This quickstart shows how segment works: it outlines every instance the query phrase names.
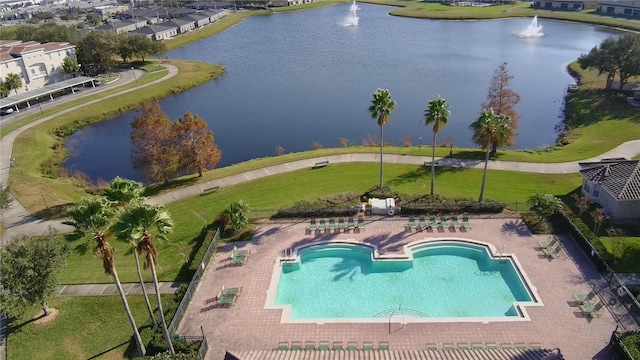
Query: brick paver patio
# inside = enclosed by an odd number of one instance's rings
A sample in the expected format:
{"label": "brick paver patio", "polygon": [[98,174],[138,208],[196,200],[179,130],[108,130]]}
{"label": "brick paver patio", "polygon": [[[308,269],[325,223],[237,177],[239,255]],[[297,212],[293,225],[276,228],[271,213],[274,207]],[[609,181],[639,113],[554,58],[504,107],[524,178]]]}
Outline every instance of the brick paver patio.
{"label": "brick paver patio", "polygon": [[[251,251],[249,261],[243,266],[231,266],[229,258],[233,245],[224,246],[212,260],[178,330],[181,335],[201,335],[201,326],[210,345],[209,359],[222,359],[225,351],[268,350],[275,349],[280,341],[357,341],[361,344],[365,341],[388,341],[392,350],[424,350],[427,343],[489,342],[540,342],[543,348],[560,348],[566,359],[613,359],[606,347],[617,322],[607,308],[599,318],[585,318],[571,300],[573,294],[586,293],[591,290],[590,281],[602,282],[601,277],[583,252],[569,239],[560,239],[565,249],[563,257],[550,260],[541,256],[541,251],[536,249],[538,241],[549,240],[550,236],[532,235],[520,219],[471,219],[473,228],[467,232],[459,231],[410,232],[406,230],[407,218],[390,218],[367,216],[365,232],[314,234],[307,233],[308,222],[268,222],[259,225],[250,243],[235,245]],[[411,323],[404,325],[397,323],[359,323],[291,324],[281,323],[281,310],[266,310],[265,303],[276,259],[287,249],[321,240],[348,239],[376,244],[383,254],[403,251],[403,245],[426,238],[466,238],[493,244],[501,253],[514,253],[545,306],[525,308],[532,321],[480,323],[476,322],[446,323]],[[215,298],[223,284],[228,287],[242,286],[243,290],[235,305],[228,308],[217,308]]]}

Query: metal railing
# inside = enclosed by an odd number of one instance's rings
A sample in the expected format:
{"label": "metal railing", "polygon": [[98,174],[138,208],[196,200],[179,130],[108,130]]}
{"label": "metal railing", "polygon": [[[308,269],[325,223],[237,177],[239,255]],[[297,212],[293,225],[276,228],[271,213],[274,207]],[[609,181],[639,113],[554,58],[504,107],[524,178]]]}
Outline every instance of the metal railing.
{"label": "metal railing", "polygon": [[193,277],[177,310],[168,328],[169,334],[173,337],[180,334],[176,334],[176,330],[179,325],[190,302],[200,283],[201,278],[216,248],[216,244],[221,232],[221,228],[218,228],[209,245],[198,268]]}
{"label": "metal railing", "polygon": [[586,253],[604,278],[612,294],[607,303],[611,306],[617,304],[621,304],[626,310],[627,314],[620,316],[615,317],[619,327],[626,331],[634,331],[639,328],[640,320],[640,303],[633,295],[624,283],[620,279],[606,261],[588,239],[563,210],[559,209],[560,218],[570,226],[572,235],[581,249]]}

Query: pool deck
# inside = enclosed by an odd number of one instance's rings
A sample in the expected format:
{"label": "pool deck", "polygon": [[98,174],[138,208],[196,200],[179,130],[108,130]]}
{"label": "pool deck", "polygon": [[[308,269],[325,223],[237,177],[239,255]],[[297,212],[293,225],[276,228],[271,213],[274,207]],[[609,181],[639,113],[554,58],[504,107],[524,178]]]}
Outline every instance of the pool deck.
{"label": "pool deck", "polygon": [[[259,225],[251,242],[235,245],[251,251],[247,264],[233,267],[229,258],[234,245],[224,245],[212,259],[178,329],[180,335],[200,335],[204,332],[211,347],[207,359],[223,359],[225,351],[274,350],[280,341],[331,341],[357,341],[361,346],[364,341],[388,341],[391,350],[424,350],[427,343],[436,343],[441,348],[443,343],[494,342],[498,343],[537,342],[547,349],[560,348],[565,359],[615,359],[606,347],[616,325],[616,318],[624,322],[624,311],[610,300],[611,291],[587,257],[572,240],[560,238],[564,251],[560,258],[548,259],[537,248],[538,242],[551,239],[550,235],[532,235],[522,221],[516,218],[471,218],[472,227],[469,231],[413,232],[407,230],[408,218],[367,216],[365,232],[313,234],[306,231],[309,221],[285,222],[266,222]],[[493,244],[500,252],[514,254],[545,306],[526,308],[531,321],[481,323],[477,322],[433,323],[359,323],[291,324],[281,323],[281,310],[266,310],[265,304],[276,259],[287,249],[317,241],[346,239],[376,244],[381,254],[402,252],[405,244],[420,240],[438,238],[465,238]],[[584,317],[572,301],[572,294],[587,294],[592,288],[592,283],[605,303],[614,304],[604,310],[599,318]],[[229,287],[244,287],[234,306],[219,307],[215,300],[222,285]],[[628,327],[638,326],[629,322]]]}

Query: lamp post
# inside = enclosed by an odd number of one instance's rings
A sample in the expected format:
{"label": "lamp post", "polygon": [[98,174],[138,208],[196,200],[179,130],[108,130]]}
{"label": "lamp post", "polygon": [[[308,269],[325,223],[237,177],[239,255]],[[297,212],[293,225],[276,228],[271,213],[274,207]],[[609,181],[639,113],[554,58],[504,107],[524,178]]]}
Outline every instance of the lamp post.
{"label": "lamp post", "polygon": [[137,82],[137,78],[135,72],[134,67],[131,67],[131,69],[133,73],[135,81],[136,82]]}
{"label": "lamp post", "polygon": [[422,136],[420,136],[418,137],[419,143],[419,151],[421,147]]}
{"label": "lamp post", "polygon": [[448,155],[452,156],[453,143],[451,143],[450,146],[450,154]]}

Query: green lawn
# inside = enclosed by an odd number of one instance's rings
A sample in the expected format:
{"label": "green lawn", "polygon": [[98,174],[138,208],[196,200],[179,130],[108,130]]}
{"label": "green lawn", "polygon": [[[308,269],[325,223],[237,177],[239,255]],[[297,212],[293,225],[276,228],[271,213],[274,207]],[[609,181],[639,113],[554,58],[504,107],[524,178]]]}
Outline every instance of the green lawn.
{"label": "green lawn", "polygon": [[[256,180],[235,186],[222,188],[215,192],[172,203],[167,206],[175,224],[175,228],[167,243],[158,243],[159,257],[158,277],[164,281],[189,280],[200,258],[187,262],[190,253],[201,251],[208,244],[202,244],[203,238],[201,231],[205,225],[211,223],[217,214],[234,201],[240,199],[246,200],[253,209],[275,209],[293,204],[296,200],[314,200],[322,196],[347,191],[362,193],[377,183],[379,166],[374,163],[337,164],[318,170],[307,169]],[[489,171],[485,193],[487,198],[508,202],[525,202],[528,196],[536,190],[561,195],[569,193],[580,185],[581,179],[579,174],[552,175],[499,171]],[[436,193],[449,196],[467,196],[477,200],[481,184],[482,170],[468,169],[444,169],[438,169],[436,181]],[[401,193],[428,193],[430,185],[430,170],[422,166],[385,164],[385,181],[392,189]],[[100,261],[87,250],[84,254],[74,250],[61,277],[63,283],[84,283],[111,282],[110,278],[103,274]],[[117,247],[116,259],[121,282],[132,282],[137,280],[132,255],[125,255],[129,245],[111,240],[112,244]],[[83,244],[92,244],[86,239],[75,239],[68,237],[73,249],[83,250]],[[145,270],[145,276],[150,276]]]}
{"label": "green lawn", "polygon": [[438,3],[428,3],[416,1],[370,0],[363,0],[362,2],[395,6],[400,7],[391,11],[391,15],[410,17],[451,20],[470,19],[487,19],[521,17],[534,17],[581,22],[633,30],[640,30],[640,21],[621,17],[614,17],[598,14],[592,9],[581,11],[568,11],[537,9],[533,9],[530,2],[521,2],[514,4],[481,7],[449,6]]}
{"label": "green lawn", "polygon": [[[132,337],[132,332],[119,296],[97,296],[95,297],[55,297],[49,302],[49,306],[59,311],[55,319],[45,324],[37,324],[32,321],[33,317],[42,313],[34,306],[20,319],[8,325],[7,352],[8,359],[17,360],[31,360],[86,359],[97,358],[107,360],[124,359]],[[150,325],[147,310],[142,296],[126,296],[138,328]],[[172,295],[162,295],[163,305],[167,304]],[[152,300],[152,306],[156,303]]]}
{"label": "green lawn", "polygon": [[[16,165],[11,170],[8,184],[17,200],[29,211],[38,217],[49,218],[61,215],[65,206],[87,195],[86,184],[81,178],[58,176],[43,176],[43,166],[56,175],[65,155],[61,139],[52,135],[53,130],[65,126],[76,127],[105,119],[135,108],[143,101],[161,98],[194,87],[222,74],[223,68],[212,64],[195,62],[172,61],[179,69],[179,74],[175,78],[135,92],[120,95],[60,116],[25,131],[18,136],[14,144],[12,156],[16,159]],[[158,71],[143,77],[142,82],[147,76],[154,78],[161,77],[164,72]],[[50,110],[51,112],[70,107],[70,104],[63,104]],[[2,129],[3,134],[13,129],[12,125]],[[106,94],[118,91],[120,87],[113,87]],[[81,99],[79,103],[89,101],[92,97]],[[128,88],[136,85],[128,84],[121,88]],[[26,119],[20,124],[34,119]],[[95,96],[103,97],[104,93]]]}

